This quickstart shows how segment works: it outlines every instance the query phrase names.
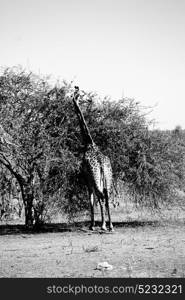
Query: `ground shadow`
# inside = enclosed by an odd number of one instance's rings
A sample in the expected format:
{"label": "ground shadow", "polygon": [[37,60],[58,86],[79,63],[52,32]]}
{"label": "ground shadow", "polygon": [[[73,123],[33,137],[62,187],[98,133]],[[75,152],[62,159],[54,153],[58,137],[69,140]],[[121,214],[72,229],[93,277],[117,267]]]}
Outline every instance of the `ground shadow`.
{"label": "ground shadow", "polygon": [[[71,224],[67,223],[52,223],[44,224],[38,227],[34,227],[30,229],[25,227],[25,225],[21,224],[16,224],[11,225],[7,224],[0,225],[0,235],[21,234],[34,234],[52,232],[74,232],[80,230],[88,231],[90,225],[90,221],[84,221],[82,222],[75,222]],[[137,221],[118,222],[114,222],[114,228],[125,228],[129,227],[134,228],[134,227],[153,226],[159,226],[159,222],[157,221],[139,221],[135,220]],[[101,226],[100,222],[96,222],[97,230]]]}

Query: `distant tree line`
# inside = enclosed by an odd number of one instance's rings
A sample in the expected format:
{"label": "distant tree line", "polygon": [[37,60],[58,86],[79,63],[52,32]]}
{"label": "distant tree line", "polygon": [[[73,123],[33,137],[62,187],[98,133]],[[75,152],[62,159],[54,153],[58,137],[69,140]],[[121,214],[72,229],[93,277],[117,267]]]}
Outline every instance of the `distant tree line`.
{"label": "distant tree line", "polygon": [[[66,213],[73,214],[88,208],[87,194],[81,170],[81,162],[84,146],[82,142],[80,131],[71,99],[73,89],[72,85],[65,82],[57,83],[53,88],[47,78],[43,78],[18,68],[7,68],[0,74],[0,171],[1,175],[0,182],[0,204],[5,203],[8,196],[20,195],[25,209],[25,225],[30,226],[43,222],[45,214],[50,215],[52,208]],[[110,157],[114,175],[114,183],[126,188],[136,203],[149,206],[156,207],[162,202],[168,202],[173,199],[177,189],[183,189],[184,183],[185,132],[179,127],[172,131],[150,130],[149,122],[139,105],[132,99],[123,98],[117,101],[107,98],[101,99],[95,94],[85,92],[80,102],[81,107],[93,138],[103,153]]]}

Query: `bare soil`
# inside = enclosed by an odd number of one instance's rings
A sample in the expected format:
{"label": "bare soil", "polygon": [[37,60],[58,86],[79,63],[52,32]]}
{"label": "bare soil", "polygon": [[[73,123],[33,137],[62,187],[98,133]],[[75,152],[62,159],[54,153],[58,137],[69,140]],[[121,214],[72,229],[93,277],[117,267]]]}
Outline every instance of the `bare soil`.
{"label": "bare soil", "polygon": [[[41,232],[33,233],[24,231],[24,225],[0,225],[1,234],[0,237],[0,277],[82,277],[178,277],[185,277],[185,224],[184,218],[179,221],[168,222],[152,221],[133,221],[119,222],[115,223],[115,233],[104,233],[97,227],[96,231],[90,232],[86,222],[77,223],[71,227],[64,224],[49,224],[43,228]],[[106,261],[113,266],[113,270],[96,270],[97,263]]]}

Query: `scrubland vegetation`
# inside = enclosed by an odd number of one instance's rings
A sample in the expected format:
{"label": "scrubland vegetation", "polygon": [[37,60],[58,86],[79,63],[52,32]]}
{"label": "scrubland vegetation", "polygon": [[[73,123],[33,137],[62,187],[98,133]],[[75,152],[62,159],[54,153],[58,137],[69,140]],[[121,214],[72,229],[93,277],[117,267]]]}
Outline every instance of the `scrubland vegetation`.
{"label": "scrubland vegetation", "polygon": [[[1,72],[0,77],[0,193],[1,218],[8,218],[13,212],[20,217],[23,211],[25,215],[25,222],[27,226],[38,225],[50,220],[58,213],[65,214],[70,217],[77,216],[79,212],[89,210],[88,196],[81,170],[81,163],[84,147],[81,137],[80,130],[71,99],[73,88],[71,84],[64,82],[56,82],[55,86],[51,85],[48,78],[40,77],[32,73],[28,73],[20,68],[7,68]],[[111,198],[123,203],[125,197],[136,205],[154,209],[172,203],[178,203],[179,193],[183,193],[185,178],[185,131],[178,126],[173,130],[152,130],[152,123],[146,107],[145,111],[134,99],[111,99],[107,98],[101,99],[94,93],[84,92],[80,102],[81,108],[94,140],[104,154],[110,156],[114,175],[114,186],[112,190]]]}

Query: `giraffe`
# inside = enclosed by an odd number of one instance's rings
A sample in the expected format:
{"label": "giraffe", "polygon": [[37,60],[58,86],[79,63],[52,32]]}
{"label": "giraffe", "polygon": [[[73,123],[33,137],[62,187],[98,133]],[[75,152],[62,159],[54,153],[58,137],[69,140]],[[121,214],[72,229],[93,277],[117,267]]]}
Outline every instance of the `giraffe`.
{"label": "giraffe", "polygon": [[94,209],[95,196],[97,196],[98,201],[100,205],[101,214],[102,222],[101,229],[105,231],[107,230],[106,226],[105,217],[105,208],[107,211],[109,222],[109,230],[113,232],[113,226],[111,221],[111,217],[109,203],[109,197],[112,184],[112,169],[110,159],[101,152],[98,147],[93,140],[88,127],[85,120],[82,112],[79,106],[78,99],[80,95],[79,91],[79,87],[76,86],[72,98],[74,106],[78,119],[84,144],[85,144],[83,159],[82,164],[82,169],[84,173],[88,189],[89,195],[91,214],[91,221],[90,230],[95,230]]}

